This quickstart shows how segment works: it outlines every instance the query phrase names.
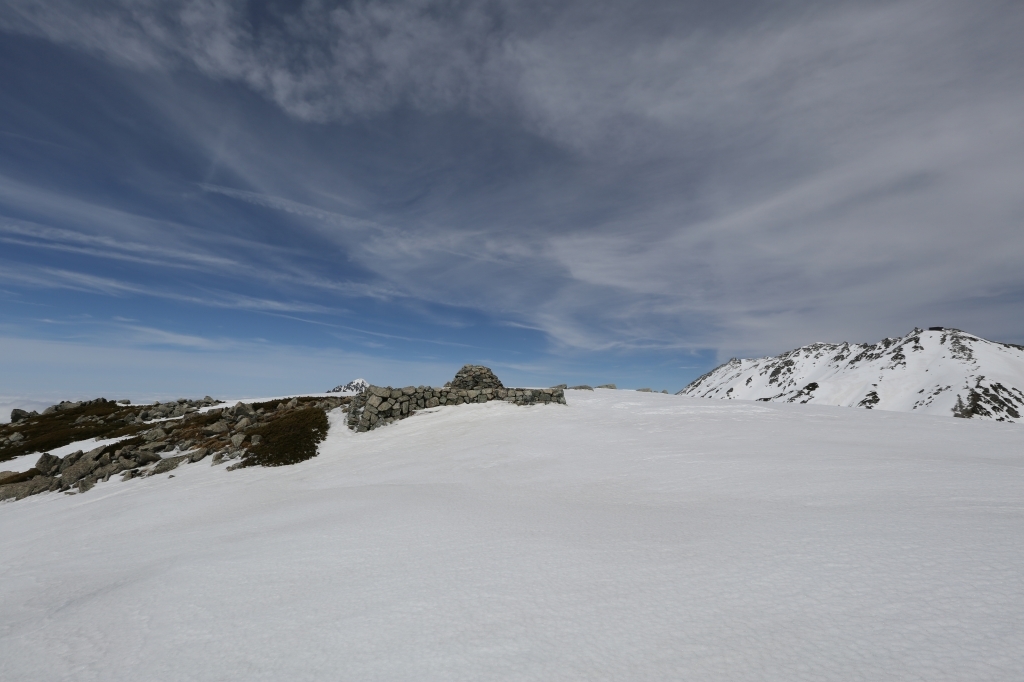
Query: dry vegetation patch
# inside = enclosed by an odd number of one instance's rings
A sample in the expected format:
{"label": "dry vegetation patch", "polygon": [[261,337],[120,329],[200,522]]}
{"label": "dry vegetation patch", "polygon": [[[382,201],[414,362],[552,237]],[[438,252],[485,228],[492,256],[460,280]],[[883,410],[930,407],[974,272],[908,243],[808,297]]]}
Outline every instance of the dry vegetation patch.
{"label": "dry vegetation patch", "polygon": [[317,445],[326,437],[329,425],[325,410],[314,407],[303,407],[292,410],[273,420],[250,430],[249,434],[261,437],[259,443],[250,447],[240,465],[241,467],[258,466],[279,466],[295,464],[309,459],[317,455]]}

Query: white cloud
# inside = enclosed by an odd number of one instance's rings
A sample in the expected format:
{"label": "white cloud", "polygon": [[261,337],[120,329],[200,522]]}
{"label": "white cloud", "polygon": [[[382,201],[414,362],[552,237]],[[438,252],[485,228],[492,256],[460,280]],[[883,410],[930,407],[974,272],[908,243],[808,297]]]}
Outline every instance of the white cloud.
{"label": "white cloud", "polygon": [[[1024,285],[1020,273],[1024,133],[1020,131],[1024,14],[1014,3],[912,0],[890,3],[817,3],[727,17],[724,9],[690,20],[700,3],[562,3],[555,8],[523,3],[304,3],[282,18],[265,17],[256,31],[243,2],[111,2],[100,4],[8,1],[0,26],[90,51],[132,68],[168,71],[190,68],[217,80],[244,83],[302,121],[352,121],[406,107],[425,112],[466,112],[539,136],[564,150],[579,168],[554,190],[522,183],[468,217],[436,210],[371,220],[312,205],[333,178],[312,160],[292,186],[313,185],[304,195],[254,159],[226,151],[222,162],[247,183],[245,190],[205,183],[204,190],[287,213],[371,274],[364,282],[333,281],[282,258],[265,275],[284,285],[355,295],[401,297],[471,307],[547,333],[559,346],[592,350],[717,347],[722,354],[776,351],[817,338],[870,337],[903,332],[927,313],[985,334],[1019,338],[1024,328],[1003,310]],[[53,234],[48,248],[102,249],[115,247]],[[623,203],[602,213],[585,204],[620,190]],[[116,291],[115,285],[77,280],[76,285]],[[192,131],[206,145],[213,145],[209,130]],[[127,257],[152,258],[142,251],[119,250]]]}

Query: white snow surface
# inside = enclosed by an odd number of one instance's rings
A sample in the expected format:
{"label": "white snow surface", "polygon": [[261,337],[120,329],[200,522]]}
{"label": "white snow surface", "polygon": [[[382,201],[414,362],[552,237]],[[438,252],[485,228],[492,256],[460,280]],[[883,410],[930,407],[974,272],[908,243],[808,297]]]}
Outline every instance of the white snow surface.
{"label": "white snow surface", "polygon": [[83,495],[47,493],[0,505],[0,678],[6,682],[60,680],[781,680],[1019,680],[1024,666],[1024,426],[812,405],[718,401],[621,391],[567,391],[568,405],[523,407],[496,402],[440,408],[362,435],[346,431],[339,410],[318,457],[295,466],[227,471],[206,461],[181,466],[168,476],[101,483]]}
{"label": "white snow surface", "polygon": [[694,381],[677,394],[694,397],[822,404],[1018,422],[1024,414],[1024,347],[994,342],[954,329],[931,331],[916,329],[902,338],[887,338],[876,344],[816,343],[774,357],[754,359],[733,359]]}

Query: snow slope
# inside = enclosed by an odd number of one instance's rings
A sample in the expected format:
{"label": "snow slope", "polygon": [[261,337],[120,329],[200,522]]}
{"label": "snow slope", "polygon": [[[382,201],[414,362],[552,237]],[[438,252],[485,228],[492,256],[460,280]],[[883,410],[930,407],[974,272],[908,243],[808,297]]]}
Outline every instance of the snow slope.
{"label": "snow slope", "polygon": [[44,494],[0,505],[0,676],[6,682],[62,680],[703,680],[1018,680],[1024,667],[1021,627],[1024,620],[1024,426],[811,405],[721,401],[611,390],[566,392],[569,405],[522,408],[498,402],[437,409],[366,434],[351,434],[338,414],[317,458],[292,467],[228,471],[203,462],[181,466],[169,476],[102,483],[83,495]]}
{"label": "snow slope", "polygon": [[887,338],[874,345],[815,343],[774,357],[755,359],[733,359],[694,381],[677,394],[694,397],[822,404],[1009,421],[1018,421],[1024,413],[1024,347],[988,341],[959,330],[928,331],[916,329],[902,338]]}

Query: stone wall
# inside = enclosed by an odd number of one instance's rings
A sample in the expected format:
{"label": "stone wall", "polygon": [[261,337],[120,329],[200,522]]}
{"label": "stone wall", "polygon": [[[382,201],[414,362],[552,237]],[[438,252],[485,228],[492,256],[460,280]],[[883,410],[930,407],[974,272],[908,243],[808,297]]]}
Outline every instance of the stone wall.
{"label": "stone wall", "polygon": [[424,386],[399,388],[371,386],[354,398],[350,406],[347,425],[356,432],[365,432],[407,417],[419,410],[446,405],[456,405],[466,403],[483,403],[493,400],[499,400],[519,405],[552,404],[566,404],[563,388],[530,389],[512,388],[478,388],[470,389],[450,387],[437,388]]}

